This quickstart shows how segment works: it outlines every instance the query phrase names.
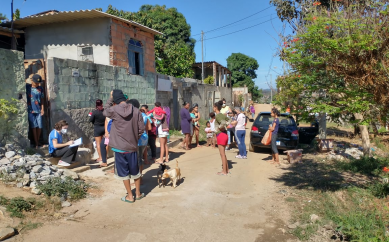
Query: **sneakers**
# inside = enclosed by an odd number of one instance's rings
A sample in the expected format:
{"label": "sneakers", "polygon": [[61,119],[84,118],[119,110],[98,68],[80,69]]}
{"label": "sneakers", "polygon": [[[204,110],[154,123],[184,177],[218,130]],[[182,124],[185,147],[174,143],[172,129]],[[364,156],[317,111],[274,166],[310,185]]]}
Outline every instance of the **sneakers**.
{"label": "sneakers", "polygon": [[234,158],[242,159],[242,156],[240,155],[238,155]]}
{"label": "sneakers", "polygon": [[226,147],[225,150],[227,151],[231,149],[232,148]]}
{"label": "sneakers", "polygon": [[60,166],[70,166],[70,164],[61,160],[58,162],[59,167]]}
{"label": "sneakers", "polygon": [[247,159],[247,156],[242,156],[242,159]]}

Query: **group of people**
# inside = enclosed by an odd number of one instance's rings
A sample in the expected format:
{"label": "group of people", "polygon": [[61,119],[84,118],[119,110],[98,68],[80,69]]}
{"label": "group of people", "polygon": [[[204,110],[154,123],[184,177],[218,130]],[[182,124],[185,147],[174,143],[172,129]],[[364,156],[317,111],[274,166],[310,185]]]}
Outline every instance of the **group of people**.
{"label": "group of people", "polygon": [[[225,151],[231,149],[229,148],[234,139],[239,149],[239,153],[235,158],[242,159],[247,159],[247,152],[245,143],[247,118],[244,112],[239,108],[232,109],[232,108],[226,105],[226,100],[222,99],[221,101],[214,103],[213,110],[209,115],[209,119],[206,123],[206,127],[200,127],[199,121],[200,119],[200,114],[198,104],[193,104],[192,106],[187,102],[183,102],[183,107],[180,112],[181,120],[181,126],[182,132],[185,136],[184,140],[181,147],[186,150],[191,150],[192,137],[196,135],[196,146],[201,147],[199,144],[199,130],[203,128],[207,136],[207,147],[218,148],[221,156],[223,167],[223,171],[216,173],[219,175],[226,175],[229,173],[226,155],[225,156]],[[255,109],[251,113],[255,114]]]}
{"label": "group of people", "polygon": [[[104,107],[102,100],[96,100],[96,109],[89,114],[89,121],[93,123],[94,127],[94,136],[99,157],[97,160],[102,168],[107,166],[107,159],[108,145],[115,154],[115,160],[114,173],[116,178],[122,180],[127,191],[127,195],[121,198],[122,201],[130,203],[143,198],[144,194],[140,192],[141,179],[144,164],[150,164],[148,160],[147,147],[149,144],[152,155],[152,160],[159,164],[169,162],[169,152],[167,144],[167,138],[169,134],[169,118],[166,112],[161,106],[160,102],[155,102],[155,108],[149,111],[147,105],[140,105],[137,99],[128,99],[121,90],[113,90],[107,102]],[[49,142],[49,151],[52,156],[62,158],[57,165],[68,166],[74,161],[77,150],[77,146],[72,147],[73,141],[63,143],[62,135],[67,132],[68,124],[65,120],[61,120],[55,126],[54,130],[50,133]],[[156,139],[158,135],[161,149],[160,158],[156,161]],[[135,199],[131,191],[130,179],[134,179],[136,190]]]}

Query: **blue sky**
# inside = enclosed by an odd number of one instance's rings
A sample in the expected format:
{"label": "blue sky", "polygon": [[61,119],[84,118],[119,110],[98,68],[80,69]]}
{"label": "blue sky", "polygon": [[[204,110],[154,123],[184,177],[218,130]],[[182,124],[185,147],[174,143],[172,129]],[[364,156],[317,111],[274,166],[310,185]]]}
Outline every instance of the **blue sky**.
{"label": "blue sky", "polygon": [[[192,28],[192,34],[195,39],[200,40],[200,34],[202,30],[206,32],[213,29],[221,27],[254,14],[264,9],[264,11],[251,17],[222,29],[213,32],[205,33],[205,39],[209,38],[205,43],[205,61],[216,61],[225,66],[227,57],[233,53],[242,53],[257,59],[260,66],[257,72],[258,77],[255,81],[260,88],[268,89],[266,81],[270,79],[269,73],[272,74],[273,86],[275,86],[274,81],[277,75],[282,72],[282,63],[277,56],[273,57],[276,54],[278,35],[282,30],[282,23],[277,17],[274,7],[270,7],[269,0],[243,0],[239,1],[225,0],[199,0],[195,1],[179,0],[171,0],[159,1],[155,0],[141,1],[133,1],[113,0],[109,1],[99,0],[69,0],[65,1],[51,0],[14,0],[14,9],[19,8],[21,11],[21,17],[44,11],[53,9],[61,11],[69,11],[91,9],[100,7],[105,10],[110,3],[114,7],[128,11],[136,11],[144,4],[149,4],[153,5],[157,4],[177,8],[179,12],[183,13]],[[10,4],[11,0],[1,0],[0,12],[7,15],[10,19]],[[201,42],[198,41],[195,49],[197,62],[201,62]],[[219,38],[210,39],[216,37],[238,31],[258,24],[258,26]],[[264,20],[269,22],[261,24]],[[272,70],[269,71],[270,66]]]}

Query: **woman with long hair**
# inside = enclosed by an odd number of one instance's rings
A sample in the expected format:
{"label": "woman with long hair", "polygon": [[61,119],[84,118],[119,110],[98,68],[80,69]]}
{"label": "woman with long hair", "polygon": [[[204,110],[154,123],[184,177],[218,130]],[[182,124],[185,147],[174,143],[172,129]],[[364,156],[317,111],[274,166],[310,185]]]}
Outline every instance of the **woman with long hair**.
{"label": "woman with long hair", "polygon": [[270,126],[269,129],[272,133],[271,141],[271,145],[273,160],[273,164],[275,164],[279,165],[279,153],[277,147],[277,143],[276,145],[278,133],[279,127],[279,120],[278,118],[280,114],[279,110],[277,108],[273,107],[271,111],[271,116],[275,118],[274,119],[272,125],[268,125]]}
{"label": "woman with long hair", "polygon": [[190,150],[189,144],[189,140],[191,135],[191,131],[192,119],[188,110],[190,108],[190,104],[188,102],[184,102],[183,104],[183,108],[180,110],[181,124],[181,128],[182,132],[185,136],[182,146],[183,149]]}
{"label": "woman with long hair", "polygon": [[213,108],[215,113],[216,113],[215,120],[215,124],[217,141],[218,147],[222,161],[222,165],[223,169],[222,171],[217,173],[219,175],[227,175],[229,172],[228,167],[228,163],[227,158],[225,153],[225,149],[228,143],[228,136],[226,130],[227,130],[226,126],[228,125],[229,118],[225,115],[220,112],[220,109],[221,111],[223,105],[223,101],[220,101],[215,103]]}
{"label": "woman with long hair", "polygon": [[89,115],[90,116],[89,121],[93,123],[94,127],[94,136],[97,150],[99,158],[95,161],[102,162],[102,157],[100,145],[106,130],[105,129],[105,124],[106,118],[103,114],[104,109],[103,106],[103,101],[99,99],[97,100],[96,101],[96,109],[92,111]]}

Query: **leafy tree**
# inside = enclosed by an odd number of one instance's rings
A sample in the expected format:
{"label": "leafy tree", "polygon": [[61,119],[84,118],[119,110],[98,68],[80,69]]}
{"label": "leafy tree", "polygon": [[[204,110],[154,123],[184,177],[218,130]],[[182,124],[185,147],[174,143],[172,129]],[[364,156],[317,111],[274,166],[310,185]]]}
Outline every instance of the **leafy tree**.
{"label": "leafy tree", "polygon": [[232,72],[231,79],[232,85],[235,87],[242,87],[245,85],[247,86],[249,91],[252,95],[253,100],[257,100],[261,97],[261,93],[253,80],[257,77],[255,72],[259,67],[257,60],[244,54],[240,53],[232,53],[227,59],[227,68]]}
{"label": "leafy tree", "polygon": [[0,22],[6,20],[7,19],[6,15],[5,15],[1,13],[0,14]]}
{"label": "leafy tree", "polygon": [[210,85],[214,84],[214,80],[213,76],[208,76],[208,77],[204,79],[204,83],[207,84],[212,84]]}
{"label": "leafy tree", "polygon": [[342,3],[334,2],[324,6],[319,2],[304,1],[304,11],[303,21],[297,21],[296,36],[286,36],[280,54],[281,58],[289,62],[294,72],[299,74],[300,78],[293,83],[280,81],[279,86],[283,90],[279,97],[286,94],[288,88],[293,89],[300,99],[318,92],[323,92],[326,98],[314,98],[311,103],[316,109],[334,114],[339,113],[351,113],[360,125],[365,155],[370,153],[370,144],[367,125],[375,115],[385,122],[389,104],[389,99],[385,97],[389,90],[388,74],[389,38],[388,7],[385,0],[363,1],[359,2],[349,1]]}
{"label": "leafy tree", "polygon": [[18,9],[16,9],[14,15],[14,20],[19,19],[20,19],[20,10]]}
{"label": "leafy tree", "polygon": [[[163,33],[163,36],[155,36],[155,48],[157,72],[178,77],[192,77],[193,75],[192,65],[195,61],[195,57],[194,48],[196,41],[190,37],[191,33],[191,26],[187,23],[183,14],[178,12],[176,8],[166,8],[166,6],[154,5],[143,5],[138,12],[130,12],[116,9],[109,5],[107,13],[140,23]],[[177,61],[181,61],[181,63],[177,63]]]}

